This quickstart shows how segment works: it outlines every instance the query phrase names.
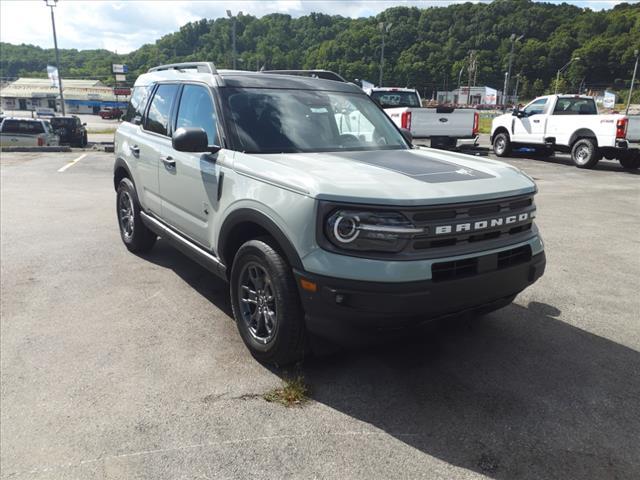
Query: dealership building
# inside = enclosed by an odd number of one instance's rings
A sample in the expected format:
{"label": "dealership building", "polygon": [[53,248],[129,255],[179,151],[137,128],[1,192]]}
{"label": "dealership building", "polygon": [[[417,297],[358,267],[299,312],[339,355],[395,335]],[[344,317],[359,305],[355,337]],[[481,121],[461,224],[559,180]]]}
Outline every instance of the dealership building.
{"label": "dealership building", "polygon": [[[44,108],[50,108],[58,112],[61,112],[59,89],[47,78],[21,78],[4,85],[0,90],[0,106],[3,111],[13,111],[17,110],[32,111]],[[85,114],[98,113],[103,107],[113,107],[126,108],[129,96],[114,95],[114,89],[97,80],[86,80],[64,79],[62,81],[66,114]]]}
{"label": "dealership building", "polygon": [[471,87],[463,87],[450,91],[438,91],[436,95],[438,103],[443,104],[470,105],[494,105],[502,103],[502,91],[497,90],[487,86],[473,86]]}

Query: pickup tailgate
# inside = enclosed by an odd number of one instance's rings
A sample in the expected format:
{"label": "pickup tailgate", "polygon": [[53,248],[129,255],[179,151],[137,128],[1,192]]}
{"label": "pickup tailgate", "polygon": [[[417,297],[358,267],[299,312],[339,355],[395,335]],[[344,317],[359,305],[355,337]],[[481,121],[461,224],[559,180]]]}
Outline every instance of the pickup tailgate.
{"label": "pickup tailgate", "polygon": [[411,133],[414,138],[449,137],[456,138],[472,138],[474,134],[475,111],[471,109],[449,109],[427,108],[397,108],[393,109],[385,109],[395,123],[400,126],[402,115],[405,112],[410,112],[411,116]]}
{"label": "pickup tailgate", "polygon": [[0,146],[5,147],[23,147],[38,146],[38,135],[19,134],[13,133],[8,134],[4,134],[0,133]]}
{"label": "pickup tailgate", "polygon": [[640,115],[628,116],[629,120],[627,132],[627,139],[629,143],[640,144]]}

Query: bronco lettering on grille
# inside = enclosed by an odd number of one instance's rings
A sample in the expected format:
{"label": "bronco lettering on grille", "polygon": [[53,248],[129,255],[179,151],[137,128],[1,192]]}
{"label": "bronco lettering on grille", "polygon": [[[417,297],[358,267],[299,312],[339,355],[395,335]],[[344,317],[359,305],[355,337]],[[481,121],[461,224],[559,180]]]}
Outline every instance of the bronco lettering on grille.
{"label": "bronco lettering on grille", "polygon": [[532,211],[504,217],[499,217],[472,222],[436,226],[434,231],[436,235],[466,232],[472,232],[489,228],[498,227],[504,225],[511,225],[533,219],[535,216],[535,211]]}

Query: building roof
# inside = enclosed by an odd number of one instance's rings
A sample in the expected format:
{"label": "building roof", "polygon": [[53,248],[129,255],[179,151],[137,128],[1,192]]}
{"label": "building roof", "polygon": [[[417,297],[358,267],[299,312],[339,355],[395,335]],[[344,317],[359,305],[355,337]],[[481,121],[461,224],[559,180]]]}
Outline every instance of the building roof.
{"label": "building roof", "polygon": [[[0,97],[19,98],[56,98],[60,95],[58,88],[51,85],[50,79],[46,78],[19,78],[19,79],[4,86],[0,91]],[[100,80],[94,80],[62,79],[63,91],[66,100],[83,100],[114,101],[116,100],[111,87],[104,85]],[[118,97],[122,99],[125,97]]]}

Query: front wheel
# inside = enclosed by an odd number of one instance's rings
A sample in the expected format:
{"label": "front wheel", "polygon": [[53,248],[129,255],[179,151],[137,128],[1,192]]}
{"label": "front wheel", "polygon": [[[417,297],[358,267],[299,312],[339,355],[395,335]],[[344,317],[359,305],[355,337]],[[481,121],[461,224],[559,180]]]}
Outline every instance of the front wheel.
{"label": "front wheel", "polygon": [[290,266],[277,250],[263,240],[251,240],[241,246],[234,259],[231,272],[230,292],[233,312],[241,338],[254,357],[261,362],[279,365],[291,364],[303,358],[305,349],[305,330],[302,310],[297,287]]}
{"label": "front wheel", "polygon": [[493,140],[493,149],[496,156],[500,157],[504,157],[510,154],[511,149],[509,136],[506,132],[501,132],[496,135]]}
{"label": "front wheel", "polygon": [[575,165],[579,168],[591,169],[596,166],[602,156],[601,153],[597,147],[595,140],[591,138],[583,138],[576,141],[573,146],[571,152],[571,157]]}
{"label": "front wheel", "polygon": [[128,250],[137,253],[142,253],[150,250],[156,242],[157,238],[156,234],[149,230],[143,222],[140,214],[141,210],[137,198],[134,185],[129,178],[123,178],[118,185],[116,203],[118,223],[122,240]]}

